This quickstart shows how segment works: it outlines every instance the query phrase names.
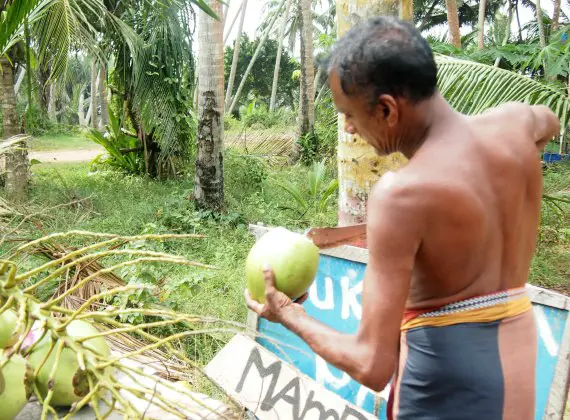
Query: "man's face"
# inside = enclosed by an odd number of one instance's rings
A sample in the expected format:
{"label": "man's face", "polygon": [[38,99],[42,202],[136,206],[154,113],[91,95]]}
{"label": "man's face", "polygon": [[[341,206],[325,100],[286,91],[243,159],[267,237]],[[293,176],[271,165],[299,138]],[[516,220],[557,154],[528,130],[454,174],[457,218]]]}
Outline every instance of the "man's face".
{"label": "man's face", "polygon": [[332,69],[329,79],[329,83],[332,93],[332,97],[338,112],[343,114],[345,118],[344,130],[350,134],[358,134],[375,149],[376,153],[380,155],[387,155],[395,151],[397,135],[398,121],[398,103],[394,98],[388,95],[382,95],[379,99],[377,104],[373,105],[369,104],[369,97],[362,95],[347,96],[342,89],[338,73]]}

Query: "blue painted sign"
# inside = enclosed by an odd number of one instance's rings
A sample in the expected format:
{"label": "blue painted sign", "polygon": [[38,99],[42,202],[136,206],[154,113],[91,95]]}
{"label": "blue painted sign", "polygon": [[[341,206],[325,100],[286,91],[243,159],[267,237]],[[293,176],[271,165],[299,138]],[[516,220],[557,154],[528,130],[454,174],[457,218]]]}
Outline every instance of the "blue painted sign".
{"label": "blue painted sign", "polygon": [[[346,333],[356,333],[362,314],[361,297],[365,264],[329,256],[321,255],[319,270],[309,293],[309,298],[304,306],[308,314],[325,324],[339,331]],[[340,371],[327,363],[313,352],[303,341],[280,325],[271,323],[261,319],[258,325],[259,332],[268,338],[258,338],[259,343],[285,361],[295,366],[302,372],[333,392],[370,413],[375,413],[375,395],[372,391],[351,379],[346,373]],[[565,325],[568,320],[568,311],[558,309],[538,304],[533,304],[539,337],[538,358],[536,372],[536,420],[542,419],[555,372],[555,368],[564,332]],[[381,398],[378,413],[378,419],[387,419],[386,408],[390,385],[380,394]]]}

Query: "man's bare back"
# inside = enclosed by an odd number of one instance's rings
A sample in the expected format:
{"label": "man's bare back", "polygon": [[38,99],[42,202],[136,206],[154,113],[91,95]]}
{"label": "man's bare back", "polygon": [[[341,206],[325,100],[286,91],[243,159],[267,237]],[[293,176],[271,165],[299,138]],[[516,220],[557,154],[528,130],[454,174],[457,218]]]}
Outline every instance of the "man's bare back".
{"label": "man's bare back", "polygon": [[[438,306],[462,299],[523,286],[526,282],[536,240],[542,194],[542,171],[538,152],[546,139],[556,133],[545,133],[543,127],[537,127],[533,114],[546,115],[552,111],[520,104],[509,104],[477,117],[464,117],[432,132],[425,144],[398,175],[389,182],[405,183],[426,195],[418,199],[418,206],[426,206],[430,209],[429,228],[418,252],[407,306],[412,309]],[[517,124],[505,124],[504,121],[517,121]],[[381,181],[378,188],[384,188]]]}

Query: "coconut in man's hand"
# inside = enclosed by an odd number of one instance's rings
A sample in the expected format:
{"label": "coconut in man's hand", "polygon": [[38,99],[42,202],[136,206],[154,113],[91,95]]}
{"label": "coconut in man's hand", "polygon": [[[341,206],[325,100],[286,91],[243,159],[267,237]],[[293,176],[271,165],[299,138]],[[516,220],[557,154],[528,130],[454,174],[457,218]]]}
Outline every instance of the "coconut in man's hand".
{"label": "coconut in man's hand", "polygon": [[263,271],[266,264],[272,269],[275,277],[275,287],[294,300],[305,294],[314,280],[317,272],[319,260],[319,250],[309,238],[303,234],[292,232],[282,227],[278,227],[271,230],[262,236],[251,249],[247,258],[245,266],[248,290],[252,298],[261,303],[265,303],[265,285]]}

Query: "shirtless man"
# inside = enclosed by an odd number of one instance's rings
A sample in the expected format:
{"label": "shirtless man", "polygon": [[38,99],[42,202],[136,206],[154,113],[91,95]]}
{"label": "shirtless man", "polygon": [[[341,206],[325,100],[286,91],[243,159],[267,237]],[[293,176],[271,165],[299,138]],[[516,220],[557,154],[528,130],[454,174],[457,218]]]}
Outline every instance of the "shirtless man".
{"label": "shirtless man", "polygon": [[367,242],[369,253],[362,294],[362,321],[354,336],[337,332],[307,315],[301,306],[306,296],[295,302],[275,289],[273,273],[266,268],[266,304],[255,301],[245,291],[248,307],[269,321],[280,323],[301,337],[321,357],[372,390],[382,391],[391,380],[392,391],[388,405],[389,418],[422,420],[426,419],[521,420],[534,419],[536,340],[531,304],[524,290],[536,242],[542,191],[542,176],[539,152],[560,130],[559,120],[547,107],[509,103],[472,118],[455,112],[436,89],[436,67],[430,47],[413,26],[395,19],[379,17],[353,28],[338,42],[329,62],[329,81],[336,107],[346,118],[345,131],[362,136],[381,156],[400,150],[410,162],[396,173],[386,174],[374,187],[368,200]]}

